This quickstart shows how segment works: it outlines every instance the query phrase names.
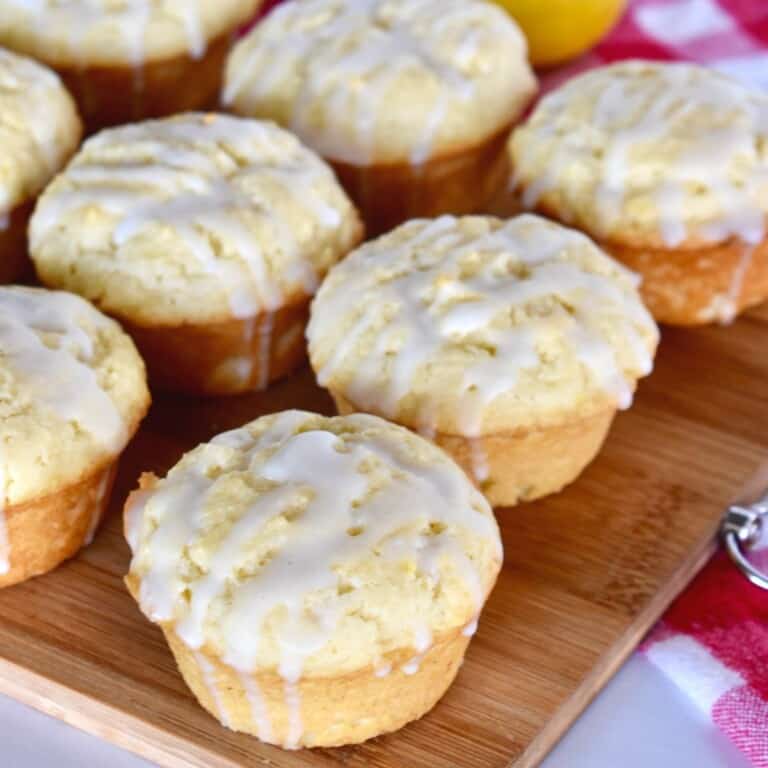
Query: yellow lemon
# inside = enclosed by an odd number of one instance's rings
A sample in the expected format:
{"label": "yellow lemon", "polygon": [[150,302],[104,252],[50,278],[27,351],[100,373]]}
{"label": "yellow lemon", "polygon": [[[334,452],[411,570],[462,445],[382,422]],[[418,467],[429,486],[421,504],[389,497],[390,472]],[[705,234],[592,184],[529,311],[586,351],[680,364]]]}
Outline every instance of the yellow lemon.
{"label": "yellow lemon", "polygon": [[534,66],[547,67],[562,63],[587,51],[603,38],[618,20],[625,6],[625,0],[492,0],[508,11],[521,27],[528,41],[531,60]]}

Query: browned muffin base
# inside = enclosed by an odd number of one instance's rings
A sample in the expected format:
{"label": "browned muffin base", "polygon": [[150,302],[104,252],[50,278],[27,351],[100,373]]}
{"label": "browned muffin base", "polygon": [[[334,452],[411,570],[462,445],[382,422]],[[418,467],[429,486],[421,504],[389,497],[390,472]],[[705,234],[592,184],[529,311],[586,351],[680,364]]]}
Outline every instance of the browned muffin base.
{"label": "browned muffin base", "polygon": [[81,480],[58,491],[28,502],[7,507],[4,512],[9,548],[10,571],[0,576],[0,587],[6,587],[52,570],[65,560],[73,556],[84,546],[89,544],[107,507],[117,466],[117,460],[91,473]]}
{"label": "browned muffin base", "polygon": [[[608,409],[566,423],[546,428],[502,431],[473,438],[439,432],[425,436],[440,447],[457,462],[494,507],[511,506],[523,501],[530,501],[559,491],[575,480],[601,449],[615,415],[616,409]],[[339,413],[343,415],[362,411],[350,401],[335,392],[331,392]],[[419,431],[414,425],[402,424],[415,432]]]}
{"label": "browned muffin base", "polygon": [[187,54],[146,62],[142,67],[106,66],[69,67],[53,65],[72,94],[89,133],[110,126],[204,108],[216,108],[226,59],[234,31],[224,34],[210,41],[204,55],[198,60]]}
{"label": "browned muffin base", "polygon": [[657,321],[677,325],[699,325],[714,322],[729,322],[746,309],[768,299],[768,238],[753,246],[735,239],[710,247],[670,250],[634,247],[612,242],[598,242],[607,252],[642,276],[641,293],[646,304]]}
{"label": "browned muffin base", "polygon": [[34,199],[18,205],[5,217],[0,220],[0,284],[12,283],[24,279],[32,277],[33,273],[32,265],[28,255],[27,238],[27,231],[28,223],[34,207]]}
{"label": "browned muffin base", "polygon": [[124,328],[133,338],[147,366],[151,387],[194,395],[231,395],[265,389],[269,383],[290,373],[304,360],[306,353],[304,332],[308,318],[309,298],[305,297],[270,313],[262,313],[250,318],[234,319],[216,323],[163,326],[139,326],[121,319]]}
{"label": "browned muffin base", "polygon": [[420,165],[404,164],[360,166],[345,163],[326,158],[333,167],[340,181],[361,213],[369,236],[379,235],[410,219],[420,217],[432,217],[447,213],[459,215],[482,211],[495,195],[507,176],[507,161],[506,144],[511,128],[511,124],[479,144],[451,154],[432,158]]}

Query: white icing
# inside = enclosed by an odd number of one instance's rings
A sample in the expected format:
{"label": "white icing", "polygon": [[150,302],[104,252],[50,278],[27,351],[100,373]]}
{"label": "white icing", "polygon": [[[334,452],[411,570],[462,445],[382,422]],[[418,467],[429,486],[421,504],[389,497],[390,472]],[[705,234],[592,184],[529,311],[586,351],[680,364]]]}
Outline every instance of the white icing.
{"label": "white icing", "polygon": [[470,455],[473,475],[476,482],[481,484],[488,480],[490,473],[487,455],[483,445],[482,438],[473,438],[469,440]]}
{"label": "white icing", "polygon": [[[688,221],[703,217],[696,233],[713,241],[723,241],[734,235],[753,245],[765,238],[766,194],[768,187],[768,156],[760,150],[761,142],[768,141],[768,97],[708,70],[682,63],[625,62],[572,79],[568,84],[544,98],[515,142],[516,180],[526,179],[521,202],[530,209],[546,194],[556,189],[564,200],[563,210],[572,213],[570,186],[577,190],[577,180],[595,175],[585,164],[599,163],[596,196],[600,213],[596,233],[605,236],[621,228],[626,206],[648,199],[656,208],[660,233],[665,246],[676,248],[689,236]],[[567,111],[588,97],[593,105],[591,110]],[[526,137],[528,132],[543,151],[534,152]],[[713,212],[700,214],[705,198]],[[539,167],[545,156],[545,168]]]}
{"label": "white icing", "polygon": [[231,721],[227,710],[222,699],[217,683],[214,669],[211,663],[206,659],[202,653],[195,652],[194,656],[198,665],[202,681],[209,693],[213,701],[218,719],[227,728],[231,728]]}
{"label": "white icing", "polygon": [[0,575],[7,574],[10,570],[10,547],[5,513],[6,497],[6,475],[5,466],[2,453],[0,453]]}
{"label": "white icing", "polygon": [[[562,255],[575,248],[595,248],[580,234],[526,214],[472,236],[460,231],[453,216],[408,224],[413,234],[390,248],[387,236],[367,244],[334,267],[314,301],[308,333],[310,352],[320,385],[329,386],[343,368],[345,393],[358,408],[396,418],[401,400],[411,392],[415,377],[454,354],[456,346],[477,348],[473,357],[462,356],[463,374],[455,412],[464,437],[480,437],[484,413],[497,397],[513,391],[521,371],[541,365],[538,347],[554,336],[563,337],[597,387],[613,397],[621,409],[630,406],[635,377],[652,369],[652,349],[647,340],[658,338],[656,326],[634,290],[599,272],[591,272]],[[514,326],[504,322],[511,313],[546,301],[550,296],[559,299],[550,318],[533,317]],[[632,361],[630,374],[619,362],[619,349],[606,332],[607,309]],[[341,324],[346,330],[325,359],[317,361],[317,349],[326,334]],[[475,451],[476,472],[481,479],[487,465]],[[422,429],[431,432],[430,414],[422,414]],[[629,277],[629,273],[612,261],[611,269]],[[517,276],[522,267],[527,272],[524,278]],[[475,271],[466,277],[468,265]]]}
{"label": "white icing", "polygon": [[258,389],[262,390],[267,388],[270,378],[270,371],[271,349],[274,320],[274,313],[265,313],[262,318],[259,330],[259,349],[258,358],[259,374]]}
{"label": "white icing", "polygon": [[[461,529],[494,542],[500,548],[497,529],[487,504],[455,465],[436,454],[437,461],[428,465],[406,463],[399,448],[400,434],[338,436],[319,427],[295,433],[314,416],[296,411],[279,414],[267,430],[254,439],[246,428],[222,434],[201,449],[195,461],[174,469],[147,497],[138,497],[129,509],[127,532],[134,555],[131,571],[142,570],[140,594],[141,609],[155,621],[176,621],[175,632],[193,649],[201,648],[206,639],[206,621],[213,603],[227,593],[226,605],[217,618],[225,663],[245,673],[252,673],[258,661],[262,630],[270,620],[270,636],[280,649],[279,672],[285,682],[286,705],[291,713],[291,743],[298,744],[301,734],[298,684],[308,657],[327,646],[351,597],[340,590],[335,564],[359,561],[377,546],[383,558],[412,560],[434,582],[447,558],[462,578],[478,613],[485,596],[478,572],[451,531]],[[191,579],[180,571],[183,553],[194,545],[207,521],[206,503],[217,487],[218,473],[209,470],[232,457],[232,449],[240,451],[239,468],[271,483],[230,527],[209,554],[205,572]],[[236,580],[233,574],[241,568],[255,569],[247,559],[247,546],[276,515],[304,500],[305,508],[266,563],[258,567],[251,578]],[[432,643],[431,628],[424,621],[413,625],[413,645],[419,654],[425,653]],[[307,610],[306,597],[329,589],[335,597]],[[360,467],[376,467],[376,477],[390,477],[371,494],[370,478]],[[422,517],[441,523],[441,533],[419,532]],[[381,428],[383,421],[359,414],[345,420]],[[278,608],[284,617],[276,627],[273,619]]]}
{"label": "white icing", "polygon": [[387,677],[391,673],[392,669],[392,665],[389,661],[384,661],[375,666],[374,671],[374,675],[379,678]]}
{"label": "white icing", "polygon": [[256,733],[259,739],[268,743],[272,743],[274,738],[271,720],[265,699],[258,683],[253,676],[245,673],[239,673],[238,677],[245,692],[250,707],[251,719],[256,728]]}
{"label": "white icing", "polygon": [[298,681],[285,679],[284,682],[284,699],[286,707],[288,711],[288,732],[283,746],[287,749],[299,749],[304,732],[301,704],[301,695]]}
{"label": "white icing", "polygon": [[[316,281],[316,275],[300,251],[295,234],[272,210],[265,189],[277,184],[323,229],[334,229],[341,223],[341,213],[322,199],[322,193],[332,181],[331,170],[285,132],[268,123],[222,115],[188,114],[177,118],[154,121],[104,131],[88,140],[53,191],[41,199],[30,227],[32,250],[40,250],[47,236],[67,215],[97,207],[112,217],[114,255],[109,266],[135,279],[142,274],[142,264],[134,264],[130,250],[148,229],[169,228],[182,240],[185,256],[227,291],[232,312],[238,318],[278,308],[284,299],[282,287],[260,245],[258,230],[263,225],[269,232],[270,248],[279,254],[286,277],[297,276],[305,285]],[[125,151],[116,159],[113,149],[119,143]],[[156,158],[156,163],[146,164],[147,153]],[[222,149],[217,153],[210,152],[213,145]]]}
{"label": "white icing", "polygon": [[419,672],[425,655],[425,653],[420,653],[413,657],[401,667],[401,671],[405,674],[409,676],[413,675]]}
{"label": "white icing", "polygon": [[699,319],[706,322],[717,321],[725,325],[732,323],[739,311],[739,302],[743,291],[745,278],[753,259],[755,246],[744,244],[742,248],[742,253],[733,271],[727,293],[720,293],[713,296],[709,304],[699,311]]}
{"label": "white icing", "polygon": [[479,617],[475,617],[471,622],[464,627],[461,634],[467,637],[472,637],[476,632],[478,628]]}
{"label": "white icing", "polygon": [[85,546],[89,546],[93,541],[96,532],[105,510],[105,499],[112,474],[111,470],[105,471],[97,488],[95,497],[92,501],[92,515],[84,541]]}
{"label": "white icing", "polygon": [[[116,405],[99,383],[95,371],[87,364],[93,357],[93,340],[80,324],[84,323],[96,328],[108,322],[82,299],[71,294],[14,287],[0,289],[0,353],[5,367],[16,378],[28,397],[40,408],[52,411],[64,422],[74,422],[110,451],[118,451],[126,435],[126,427]],[[4,511],[6,489],[10,481],[0,453],[0,476],[3,496],[0,500],[0,574],[9,571],[10,548]]]}
{"label": "white icing", "polygon": [[[469,110],[481,80],[489,74],[473,66],[476,55],[498,38],[506,40],[505,50],[523,49],[518,29],[486,4],[472,1],[402,0],[306,0],[277,7],[241,44],[246,52],[229,70],[222,103],[230,105],[241,100],[252,105],[280,91],[282,103],[288,99],[288,122],[292,131],[327,157],[363,165],[371,161],[375,151],[376,133],[386,115],[382,107],[395,88],[408,87],[409,80],[427,78],[431,87],[418,107],[423,113],[423,130],[411,149],[410,162],[418,167],[433,155],[436,138],[450,110]],[[341,135],[331,120],[317,120],[318,110],[353,116],[352,136]],[[294,72],[300,72],[300,86],[292,92],[284,87],[295,78]],[[528,77],[521,73],[521,85]]]}
{"label": "white icing", "polygon": [[158,4],[155,0],[122,0],[118,4],[104,0],[68,0],[53,2],[49,0],[3,0],[4,4],[24,11],[26,24],[39,27],[65,28],[69,30],[68,55],[84,66],[88,63],[82,59],[83,41],[98,28],[118,27],[120,39],[125,41],[130,63],[137,69],[141,69],[146,62],[145,47],[150,27],[164,16],[179,17],[187,36],[189,55],[196,59],[203,58],[207,45],[203,31],[199,0],[173,0]]}

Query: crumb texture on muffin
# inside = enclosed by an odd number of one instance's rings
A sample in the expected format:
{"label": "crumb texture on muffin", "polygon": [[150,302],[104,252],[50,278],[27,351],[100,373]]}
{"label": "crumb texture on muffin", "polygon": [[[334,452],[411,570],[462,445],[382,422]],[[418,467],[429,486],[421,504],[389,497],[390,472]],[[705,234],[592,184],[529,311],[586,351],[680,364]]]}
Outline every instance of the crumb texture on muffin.
{"label": "crumb texture on muffin", "polygon": [[[2,507],[33,500],[77,482],[115,458],[146,411],[149,400],[143,364],[130,339],[115,322],[102,315],[84,300],[71,294],[18,287],[0,287],[0,483]],[[7,545],[0,525],[0,573],[7,564]]]}
{"label": "crumb texture on muffin", "polygon": [[530,214],[503,221],[490,217],[446,217],[409,222],[388,235],[364,245],[331,271],[314,301],[308,331],[310,357],[320,383],[358,406],[423,431],[475,436],[505,430],[545,426],[574,418],[574,408],[584,417],[601,409],[630,406],[636,379],[650,372],[659,333],[639,298],[635,276],[607,256],[584,235]]}
{"label": "crumb texture on muffin", "polygon": [[40,277],[47,285],[71,290],[93,300],[101,309],[141,325],[213,322],[275,310],[295,297],[311,295],[324,272],[360,239],[360,225],[355,211],[327,165],[290,134],[271,123],[213,114],[193,113],[111,129],[88,139],[66,170],[55,179],[41,198],[30,225],[30,249]]}
{"label": "crumb texture on muffin", "polygon": [[535,80],[527,62],[525,41],[518,27],[502,10],[480,0],[292,0],[277,8],[235,47],[228,63],[224,101],[238,113],[274,119],[291,130],[327,158],[362,165],[377,163],[421,163],[433,156],[455,152],[483,141],[516,118],[535,90]]}
{"label": "crumb texture on muffin", "polygon": [[110,66],[140,66],[146,61],[187,54],[194,58],[202,58],[210,40],[238,26],[252,17],[260,5],[260,0],[65,0],[0,0],[0,44],[30,55],[57,66],[73,68],[97,65]]}
{"label": "crumb texture on muffin", "polygon": [[642,247],[695,247],[736,237],[753,245],[765,238],[765,222],[768,211],[768,94],[748,88],[717,72],[689,64],[630,61],[596,69],[573,79],[541,100],[528,120],[515,131],[509,145],[514,176],[524,206],[543,209],[599,238]]}
{"label": "crumb texture on muffin", "polygon": [[32,60],[0,48],[0,157],[0,229],[4,229],[8,222],[8,215],[15,206],[37,195],[75,150],[80,139],[81,129],[74,102],[56,74]]}
{"label": "crumb texture on muffin", "polygon": [[133,553],[128,579],[145,615],[172,631],[188,645],[246,674],[271,672],[289,682],[310,678],[326,678],[376,668],[388,653],[410,649],[422,654],[440,637],[457,635],[474,623],[501,565],[501,541],[490,507],[453,462],[441,451],[409,431],[368,415],[328,418],[306,412],[290,411],[264,417],[191,450],[161,481],[153,478],[127,502],[125,531]]}

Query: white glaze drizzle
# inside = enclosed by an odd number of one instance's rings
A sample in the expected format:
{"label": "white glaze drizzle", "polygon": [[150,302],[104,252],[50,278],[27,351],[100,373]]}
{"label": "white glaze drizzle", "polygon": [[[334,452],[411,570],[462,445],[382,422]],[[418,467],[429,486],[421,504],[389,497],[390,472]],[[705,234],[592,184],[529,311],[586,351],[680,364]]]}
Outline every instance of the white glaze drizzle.
{"label": "white glaze drizzle", "polygon": [[221,723],[227,728],[231,728],[231,721],[226,707],[220,693],[213,666],[205,657],[202,653],[195,651],[194,656],[197,663],[202,681],[213,701],[217,716]]}
{"label": "white glaze drizzle", "polygon": [[[521,201],[525,207],[534,207],[542,196],[579,177],[589,178],[590,170],[580,171],[581,159],[591,155],[592,146],[584,146],[578,136],[592,142],[595,135],[604,137],[596,195],[600,210],[599,234],[605,236],[620,224],[627,196],[648,197],[656,207],[661,238],[667,247],[677,248],[689,235],[685,211],[697,211],[697,196],[707,195],[719,211],[696,228],[699,235],[713,241],[723,241],[734,235],[753,245],[766,236],[765,194],[768,187],[768,163],[758,155],[759,142],[768,140],[768,97],[709,70],[681,63],[626,62],[575,78],[566,85],[543,99],[531,118],[536,127],[521,129],[545,143],[548,161],[543,170],[539,166],[541,154],[534,154],[523,141],[515,153],[516,182],[526,178]],[[574,119],[584,124],[578,127],[566,114],[571,101],[583,98],[590,93],[595,104],[590,114]],[[733,182],[732,171],[750,163],[755,169]],[[666,153],[658,157],[661,168],[654,166],[654,153]],[[564,213],[572,212],[565,197]]]}
{"label": "white glaze drizzle", "polygon": [[381,678],[386,677],[391,673],[392,669],[392,664],[387,661],[382,661],[374,667],[374,673],[375,677]]}
{"label": "white glaze drizzle", "polygon": [[[126,426],[114,402],[102,388],[93,369],[87,363],[93,358],[94,342],[80,322],[96,330],[108,321],[81,298],[67,293],[15,287],[0,288],[0,353],[3,363],[39,408],[52,411],[63,421],[76,423],[109,451],[118,450],[126,435]],[[10,567],[10,545],[4,511],[7,502],[5,495],[10,478],[0,453],[0,476],[2,492],[0,499],[0,573],[7,573]]]}
{"label": "white glaze drizzle", "polygon": [[[272,211],[267,194],[254,182],[254,178],[279,185],[323,229],[334,229],[341,223],[341,213],[321,198],[324,185],[334,183],[331,172],[317,157],[299,145],[294,138],[271,124],[229,116],[192,113],[173,119],[155,121],[104,131],[85,142],[86,155],[80,154],[67,169],[57,190],[41,199],[30,227],[32,250],[40,248],[47,235],[69,214],[95,207],[114,217],[112,241],[116,251],[110,266],[134,277],[142,270],[131,266],[130,247],[150,227],[170,227],[182,240],[188,258],[228,292],[231,310],[237,318],[279,308],[285,296],[279,279],[274,273],[255,230],[245,224],[247,217],[257,218],[270,230],[269,246],[281,254],[281,273],[306,285],[316,281],[316,274],[299,247],[295,233]],[[112,150],[117,141],[125,150],[117,161]],[[153,165],[145,162],[148,151],[157,159]],[[214,248],[213,242],[221,243],[226,254]],[[212,157],[211,146],[222,149]]]}
{"label": "white glaze drizzle", "polygon": [[298,749],[301,744],[301,740],[304,733],[301,696],[298,680],[292,680],[284,679],[284,700],[288,715],[288,731],[283,746],[287,749]]}
{"label": "white glaze drizzle", "polygon": [[[308,330],[310,351],[320,384],[327,387],[344,368],[345,391],[358,408],[396,418],[401,400],[410,392],[413,380],[427,366],[437,364],[456,344],[477,347],[478,355],[463,359],[463,380],[457,403],[458,425],[465,437],[480,437],[484,413],[495,398],[513,389],[522,370],[539,366],[538,342],[555,334],[564,337],[597,387],[615,398],[618,408],[630,406],[635,376],[649,373],[652,367],[652,350],[648,340],[657,338],[658,329],[637,295],[618,282],[561,258],[571,247],[593,247],[581,234],[549,223],[525,214],[472,237],[459,231],[453,216],[408,224],[414,234],[389,250],[386,237],[363,246],[334,268],[316,297]],[[551,297],[559,297],[572,311],[556,308],[551,319],[535,317],[514,327],[496,323],[511,312]],[[633,360],[633,374],[626,374],[619,363],[618,350],[608,341],[603,322],[607,306]],[[327,331],[341,323],[346,331],[325,359],[316,361],[316,349]],[[421,414],[421,430],[431,431],[431,414]],[[524,280],[515,275],[520,265],[529,273]],[[477,269],[471,277],[463,276],[468,263]],[[616,271],[631,276],[621,266],[613,264]],[[483,253],[492,255],[482,261],[475,256]]]}
{"label": "white glaze drizzle", "polygon": [[[410,162],[418,167],[432,156],[435,140],[448,111],[470,104],[482,74],[470,67],[473,60],[489,42],[489,36],[509,36],[509,48],[519,44],[517,29],[485,4],[463,0],[412,0],[394,3],[389,0],[308,0],[281,5],[242,44],[248,52],[241,65],[229,71],[222,102],[229,105],[242,98],[251,104],[283,88],[290,72],[298,69],[302,80],[289,105],[289,128],[326,157],[360,164],[371,162],[385,98],[410,76],[430,77],[434,97],[424,105],[423,132],[411,151]],[[318,109],[354,115],[353,136],[351,142],[316,117]]]}
{"label": "white glaze drizzle", "polygon": [[5,468],[4,453],[0,453],[0,575],[7,574],[10,570],[10,546],[5,513],[6,499],[6,478],[7,474]]}
{"label": "white glaze drizzle", "polygon": [[250,709],[252,722],[256,727],[256,731],[258,738],[267,743],[272,743],[274,738],[271,720],[267,704],[260,687],[253,675],[240,672],[238,675],[239,680],[246,694]]}
{"label": "white glaze drizzle", "polygon": [[25,13],[25,24],[42,28],[49,26],[54,29],[66,28],[70,32],[68,54],[83,66],[87,64],[82,55],[84,39],[100,27],[117,26],[128,50],[128,58],[135,71],[143,69],[146,59],[145,47],[149,30],[158,18],[176,15],[185,30],[188,54],[193,58],[200,59],[205,53],[207,45],[203,31],[199,0],[168,0],[158,3],[147,0],[124,0],[119,6],[102,0],[68,0],[64,2],[51,2],[47,0],[5,0],[6,4],[13,6]]}
{"label": "white glaze drizzle", "polygon": [[[487,504],[456,467],[446,460],[415,468],[406,463],[396,444],[401,436],[339,439],[337,435],[318,428],[297,432],[313,415],[293,411],[279,414],[267,431],[253,439],[247,427],[218,436],[200,451],[198,459],[184,470],[175,469],[146,496],[135,498],[128,515],[127,533],[134,555],[131,569],[149,567],[141,577],[140,600],[143,611],[155,621],[176,620],[176,634],[194,650],[205,642],[205,622],[212,604],[228,589],[227,608],[219,620],[225,663],[250,675],[257,660],[263,625],[278,607],[287,612],[284,621],[270,632],[280,649],[279,672],[285,682],[285,701],[291,722],[288,744],[297,745],[301,739],[299,685],[306,659],[326,645],[343,613],[346,597],[340,593],[331,603],[307,613],[306,596],[337,586],[334,563],[355,562],[378,544],[382,558],[412,557],[430,578],[438,578],[444,557],[463,578],[478,613],[485,595],[476,569],[450,532],[458,527],[490,540],[500,549],[497,529]],[[216,487],[216,477],[208,472],[236,450],[244,453],[238,465],[275,486],[262,492],[220,540],[208,560],[205,574],[190,581],[178,572],[181,552],[193,544],[204,525],[207,500]],[[243,565],[247,545],[274,516],[306,496],[308,488],[313,492],[301,516],[268,562],[251,578],[235,584],[230,573]],[[376,466],[397,476],[368,497],[369,481],[360,466]],[[429,625],[415,623],[413,641],[416,651],[425,654],[432,642]],[[420,534],[417,521],[426,514],[443,523],[440,535]],[[359,415],[346,418],[360,424],[383,423],[371,417]],[[159,509],[166,513],[149,523]]]}
{"label": "white glaze drizzle", "polygon": [[472,472],[473,477],[478,484],[482,484],[488,480],[490,473],[488,458],[481,438],[474,437],[469,440],[469,444]]}
{"label": "white glaze drizzle", "polygon": [[736,317],[739,311],[739,303],[744,286],[744,281],[752,263],[755,246],[744,243],[742,247],[742,253],[733,270],[727,292],[723,294],[718,294],[713,297],[709,304],[699,312],[699,319],[706,321],[716,321],[725,325],[730,324]]}
{"label": "white glaze drizzle", "polygon": [[468,637],[472,637],[477,632],[479,620],[479,616],[477,616],[462,629],[462,635]]}
{"label": "white glaze drizzle", "polygon": [[263,315],[259,330],[259,349],[258,358],[259,374],[258,389],[262,390],[267,388],[270,378],[270,370],[271,350],[274,320],[274,313],[269,312]]}
{"label": "white glaze drizzle", "polygon": [[29,59],[0,48],[0,111],[4,118],[0,123],[0,144],[13,160],[10,166],[11,173],[4,173],[0,179],[0,231],[7,229],[10,224],[10,215],[12,207],[36,190],[33,186],[39,183],[38,178],[25,178],[25,167],[29,167],[30,175],[33,166],[42,166],[49,178],[62,164],[61,114],[57,114],[52,105],[52,97],[58,92],[65,92],[59,77],[50,70]]}
{"label": "white glaze drizzle", "polygon": [[94,498],[91,519],[84,540],[84,545],[88,546],[92,543],[105,510],[105,498],[112,474],[112,470],[106,470],[101,479]]}

